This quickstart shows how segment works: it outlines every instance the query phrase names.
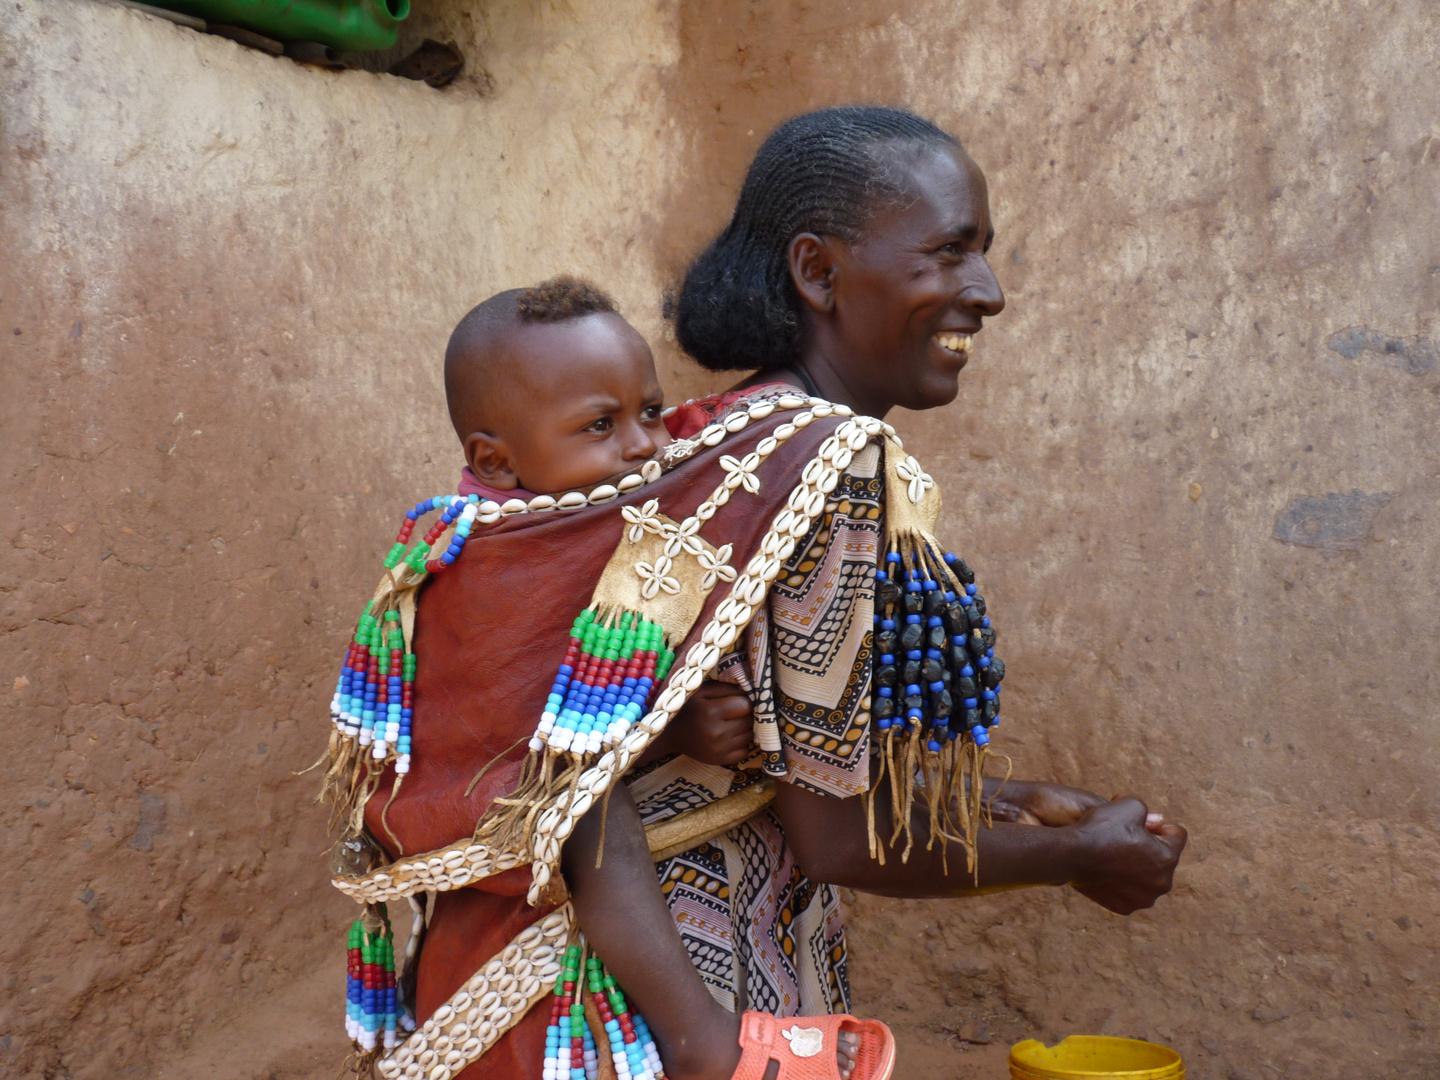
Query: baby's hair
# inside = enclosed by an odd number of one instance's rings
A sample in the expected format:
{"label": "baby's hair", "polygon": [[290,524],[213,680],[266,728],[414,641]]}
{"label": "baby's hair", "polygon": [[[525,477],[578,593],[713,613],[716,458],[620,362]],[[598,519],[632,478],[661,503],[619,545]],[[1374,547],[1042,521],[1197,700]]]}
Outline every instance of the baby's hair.
{"label": "baby's hair", "polygon": [[570,275],[561,275],[522,291],[518,299],[516,311],[520,321],[528,323],[550,323],[570,320],[592,314],[618,314],[618,306],[612,297],[591,283]]}
{"label": "baby's hair", "polygon": [[444,375],[447,402],[454,427],[463,444],[468,434],[485,428],[487,411],[496,395],[504,393],[503,380],[492,370],[497,342],[507,333],[527,325],[560,323],[596,314],[620,315],[614,299],[591,283],[571,275],[559,275],[530,288],[506,290],[487,299],[466,314],[453,331],[445,354]]}

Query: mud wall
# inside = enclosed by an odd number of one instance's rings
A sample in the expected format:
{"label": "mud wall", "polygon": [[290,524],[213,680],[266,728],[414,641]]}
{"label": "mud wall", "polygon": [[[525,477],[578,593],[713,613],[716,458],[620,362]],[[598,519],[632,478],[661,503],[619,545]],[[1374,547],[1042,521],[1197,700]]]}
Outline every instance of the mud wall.
{"label": "mud wall", "polygon": [[1011,673],[1006,745],[1021,773],[1143,795],[1194,832],[1176,892],[1155,910],[1121,921],[1059,890],[953,904],[854,901],[856,1005],[898,1026],[913,1076],[1002,1075],[982,1041],[1087,1030],[1170,1040],[1199,1078],[1430,1076],[1436,1071],[1436,711],[1440,360],[1440,131],[1432,109],[1440,20],[1430,5],[1085,3],[603,4],[418,2],[414,33],[454,38],[470,62],[468,78],[443,91],[366,72],[320,73],[94,0],[19,0],[0,22],[1,408],[10,543],[0,557],[0,661],[8,876],[0,964],[0,1071],[16,1075],[330,1076],[335,1063],[337,929],[351,913],[318,873],[324,821],[307,803],[333,661],[401,506],[450,483],[456,463],[443,413],[436,357],[457,314],[492,289],[575,268],[609,284],[658,350],[676,397],[709,387],[666,343],[656,298],[694,249],[723,224],[748,156],[777,120],[810,106],[858,100],[906,104],[958,134],[989,176],[998,237],[991,257],[1011,306],[982,336],[955,406],[895,420],[947,491],[946,537],[984,573]]}

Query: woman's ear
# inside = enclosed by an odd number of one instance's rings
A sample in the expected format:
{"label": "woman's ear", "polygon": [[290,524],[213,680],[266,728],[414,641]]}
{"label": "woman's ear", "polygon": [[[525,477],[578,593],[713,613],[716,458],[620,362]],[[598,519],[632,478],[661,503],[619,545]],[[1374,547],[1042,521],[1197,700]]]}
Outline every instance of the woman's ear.
{"label": "woman's ear", "polygon": [[790,242],[787,253],[792,281],[801,299],[817,313],[828,313],[834,306],[833,279],[837,268],[830,240],[809,232],[797,234]]}
{"label": "woman's ear", "polygon": [[491,487],[502,490],[512,490],[519,486],[518,476],[514,469],[513,456],[505,441],[485,432],[474,432],[465,439],[464,450],[467,463],[478,479]]}

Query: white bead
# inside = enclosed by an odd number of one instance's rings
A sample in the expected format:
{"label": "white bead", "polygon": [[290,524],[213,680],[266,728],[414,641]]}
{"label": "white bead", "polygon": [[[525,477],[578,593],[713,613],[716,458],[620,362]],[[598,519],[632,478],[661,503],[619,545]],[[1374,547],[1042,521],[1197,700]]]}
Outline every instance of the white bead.
{"label": "white bead", "polygon": [[546,511],[556,508],[556,500],[553,496],[547,495],[538,495],[531,499],[528,505],[528,509],[533,512]]}
{"label": "white bead", "polygon": [[847,405],[841,404],[832,404],[833,413],[840,416],[849,417],[854,415],[853,409]]}
{"label": "white bead", "polygon": [[618,491],[613,485],[602,485],[592,490],[588,498],[591,504],[597,504],[605,502],[614,498],[618,495]]}
{"label": "white bead", "polygon": [[727,433],[723,425],[712,425],[702,433],[699,439],[704,445],[713,447],[719,444],[724,438]]}
{"label": "white bead", "polygon": [[788,410],[800,408],[807,403],[807,399],[797,395],[791,394],[787,394],[778,398],[776,402],[777,406]]}
{"label": "white bead", "polygon": [[645,484],[645,479],[639,474],[630,474],[620,480],[617,486],[621,492],[629,492]]}
{"label": "white bead", "polygon": [[561,496],[557,501],[557,505],[563,509],[573,509],[587,504],[587,498],[583,493],[572,491]]}
{"label": "white bead", "polygon": [[773,452],[778,445],[778,440],[773,437],[767,437],[757,444],[755,454],[766,457]]}
{"label": "white bead", "polygon": [[805,503],[805,511],[812,519],[818,516],[823,511],[825,504],[825,492],[817,491],[812,493]]}
{"label": "white bead", "polygon": [[723,425],[726,430],[732,433],[738,432],[743,429],[748,425],[750,418],[748,414],[744,412],[735,412],[724,421]]}
{"label": "white bead", "polygon": [[775,407],[772,403],[766,402],[760,402],[751,406],[749,410],[749,414],[752,419],[758,420],[766,418],[773,413]]}
{"label": "white bead", "polygon": [[500,505],[500,511],[502,515],[507,516],[527,511],[527,505],[524,501],[517,498],[513,498]]}
{"label": "white bead", "polygon": [[818,418],[824,418],[830,416],[835,408],[828,402],[822,401],[812,405],[812,411],[814,416]]}
{"label": "white bead", "polygon": [[662,467],[658,461],[651,460],[646,462],[641,468],[641,476],[647,482],[652,482],[659,479],[662,474]]}
{"label": "white bead", "polygon": [[840,474],[837,470],[832,468],[822,477],[817,485],[819,491],[827,495],[834,491],[838,484]]}
{"label": "white bead", "polygon": [[838,451],[832,459],[832,464],[836,470],[843,470],[848,467],[853,459],[853,453],[849,448],[845,448]]}
{"label": "white bead", "polygon": [[814,418],[812,411],[806,411],[797,414],[792,422],[794,427],[798,429],[808,426]]}

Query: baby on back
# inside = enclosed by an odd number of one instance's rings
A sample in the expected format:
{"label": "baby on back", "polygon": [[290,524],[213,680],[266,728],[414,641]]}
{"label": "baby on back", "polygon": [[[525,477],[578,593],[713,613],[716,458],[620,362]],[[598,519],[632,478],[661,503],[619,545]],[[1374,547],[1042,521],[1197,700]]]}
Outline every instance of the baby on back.
{"label": "baby on back", "polygon": [[[672,441],[663,419],[664,402],[650,347],[619,313],[613,300],[594,286],[567,275],[531,288],[501,292],[469,311],[452,333],[445,356],[444,378],[449,412],[466,461],[459,492],[501,502],[588,488],[636,471]],[[661,892],[636,805],[623,783],[583,818],[566,846],[563,869],[577,920],[596,955],[624,972],[624,990],[648,1017],[663,1060],[678,1049],[705,1062],[701,1073],[672,1072],[685,1080],[718,1080],[731,1076],[740,1060],[740,1019],[711,997],[692,962]],[[735,685],[705,682],[639,760],[639,766],[676,752],[715,766],[735,766],[752,748],[752,710],[748,697]],[[859,1038],[843,1031],[831,1050],[834,1075],[848,1077],[855,1064]],[[575,596],[574,609],[581,610],[589,597]]]}

